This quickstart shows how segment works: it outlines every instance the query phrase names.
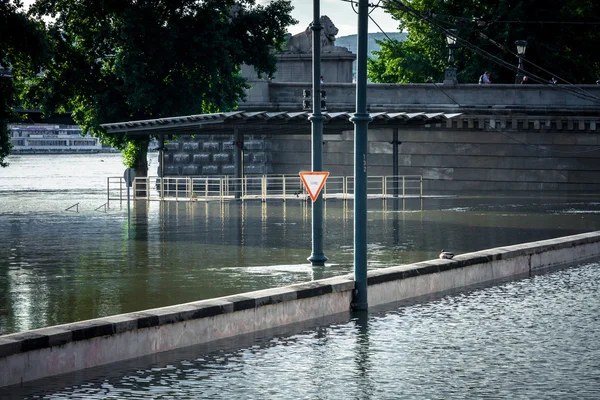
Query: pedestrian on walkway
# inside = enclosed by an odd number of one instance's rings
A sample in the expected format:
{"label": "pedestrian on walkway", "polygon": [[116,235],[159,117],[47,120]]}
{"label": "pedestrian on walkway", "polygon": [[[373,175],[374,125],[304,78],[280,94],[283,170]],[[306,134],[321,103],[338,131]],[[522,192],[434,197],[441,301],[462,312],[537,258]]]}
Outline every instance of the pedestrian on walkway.
{"label": "pedestrian on walkway", "polygon": [[479,84],[491,84],[490,75],[488,71],[485,71],[484,74],[481,75],[479,79]]}

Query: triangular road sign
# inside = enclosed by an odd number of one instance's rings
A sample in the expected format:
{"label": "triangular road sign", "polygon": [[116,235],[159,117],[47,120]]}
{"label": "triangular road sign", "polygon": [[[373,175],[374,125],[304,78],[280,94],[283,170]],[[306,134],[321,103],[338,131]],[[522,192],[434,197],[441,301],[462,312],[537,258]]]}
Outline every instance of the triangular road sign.
{"label": "triangular road sign", "polygon": [[299,173],[304,185],[312,200],[314,202],[317,198],[324,185],[326,180],[329,175],[329,172],[322,171],[320,172],[301,172]]}

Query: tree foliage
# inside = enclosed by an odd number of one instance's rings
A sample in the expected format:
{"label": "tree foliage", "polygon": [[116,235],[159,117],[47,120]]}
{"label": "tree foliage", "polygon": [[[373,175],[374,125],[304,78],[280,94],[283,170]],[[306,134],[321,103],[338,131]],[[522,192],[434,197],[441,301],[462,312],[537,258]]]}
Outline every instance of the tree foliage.
{"label": "tree foliage", "polygon": [[43,67],[47,54],[43,25],[28,18],[22,8],[22,3],[18,1],[5,1],[0,1],[0,70],[0,119],[0,167],[6,167],[7,163],[4,159],[9,155],[11,147],[8,128],[8,121],[17,117],[13,109],[19,105],[19,97],[12,76],[16,78],[26,75],[34,75]]}
{"label": "tree foliage", "polygon": [[[525,74],[542,77],[546,82],[553,75],[572,83],[594,83],[600,74],[600,53],[596,50],[600,42],[600,2],[589,0],[532,0],[524,1],[502,0],[475,1],[469,0],[391,0],[386,3],[389,11],[400,21],[400,30],[407,30],[407,40],[403,42],[384,41],[378,59],[369,63],[369,77],[373,82],[424,83],[429,75],[438,81],[442,80],[448,57],[444,29],[457,29],[459,38],[465,40],[455,54],[459,82],[476,83],[479,76],[486,70],[490,71],[493,83],[514,83],[518,63],[514,41],[519,40],[528,40],[525,62]],[[415,10],[420,14],[411,13],[408,8]]]}
{"label": "tree foliage", "polygon": [[28,102],[41,106],[44,113],[71,112],[74,120],[82,129],[102,138],[104,142],[124,151],[127,166],[135,168],[139,177],[147,174],[146,155],[149,137],[127,137],[123,135],[107,135],[99,125],[103,123],[232,110],[244,95],[246,84],[240,73],[240,66],[245,63],[254,66],[258,73],[274,74],[276,61],[271,51],[284,45],[286,28],[295,22],[290,14],[292,9],[290,0],[276,0],[265,6],[255,4],[252,0],[37,0],[32,10],[37,17],[49,17],[48,32],[51,39],[53,58],[43,77],[32,79],[26,87]]}

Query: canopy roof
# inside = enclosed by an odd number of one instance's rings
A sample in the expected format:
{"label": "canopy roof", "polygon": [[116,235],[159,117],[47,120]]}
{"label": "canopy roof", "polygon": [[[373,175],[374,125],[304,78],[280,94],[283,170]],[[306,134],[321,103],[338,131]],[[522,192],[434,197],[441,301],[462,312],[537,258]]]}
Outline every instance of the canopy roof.
{"label": "canopy roof", "polygon": [[[235,111],[231,112],[204,114],[102,124],[107,133],[124,133],[132,135],[143,134],[230,134],[234,129],[239,128],[246,134],[311,134],[311,122],[308,118],[312,115],[312,111],[292,112],[257,112]],[[391,128],[408,125],[419,125],[440,123],[460,115],[459,113],[432,113],[418,112],[414,113],[396,112],[378,112],[370,114],[372,120],[368,126],[372,128]],[[355,112],[323,112],[323,129],[325,134],[339,133],[343,131],[352,130],[354,125],[350,119]]]}

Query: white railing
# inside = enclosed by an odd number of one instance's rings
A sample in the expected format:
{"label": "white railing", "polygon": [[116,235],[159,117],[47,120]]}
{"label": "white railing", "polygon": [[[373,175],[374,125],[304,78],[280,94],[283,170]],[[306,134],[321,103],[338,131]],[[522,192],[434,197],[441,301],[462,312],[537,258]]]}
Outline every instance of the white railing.
{"label": "white railing", "polygon": [[[272,199],[291,200],[295,199],[308,200],[309,196],[305,189],[299,176],[291,175],[268,175],[256,176],[252,175],[243,178],[221,177],[166,177],[162,178],[155,176],[140,178],[135,178],[130,193],[133,199],[155,201],[165,200],[184,201],[204,201],[257,200],[265,201]],[[367,177],[367,194],[368,198],[423,197],[422,175],[403,175],[401,176],[373,176]],[[345,177],[329,176],[322,190],[324,200],[331,199],[352,199],[354,194],[354,177]],[[123,177],[109,177],[107,181],[107,196],[109,201],[122,201],[127,199],[127,187]]]}

